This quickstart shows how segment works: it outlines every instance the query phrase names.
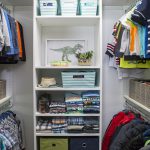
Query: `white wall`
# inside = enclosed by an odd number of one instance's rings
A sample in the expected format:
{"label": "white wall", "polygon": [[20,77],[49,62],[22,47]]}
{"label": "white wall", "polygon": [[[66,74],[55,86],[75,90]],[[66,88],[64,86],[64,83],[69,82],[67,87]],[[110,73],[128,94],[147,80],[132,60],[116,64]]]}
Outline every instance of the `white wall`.
{"label": "white wall", "polygon": [[13,78],[13,82],[14,102],[14,109],[20,116],[24,122],[24,129],[25,133],[26,145],[27,150],[33,150],[33,100],[32,96],[33,92],[33,86],[32,88],[33,82],[33,69],[32,65],[33,59],[33,53],[32,55],[33,49],[33,14],[33,8],[29,6],[27,7],[19,7],[19,6],[14,8],[14,17],[18,20],[19,20],[23,27],[24,31],[25,48],[26,48],[27,61],[24,63],[18,64],[13,66],[13,73],[14,71]]}
{"label": "white wall", "polygon": [[108,62],[109,60],[107,55],[105,55],[106,47],[111,35],[113,26],[116,21],[122,16],[124,12],[123,7],[111,6],[112,7],[106,6],[103,10],[103,135],[108,125],[114,114],[123,109],[123,105],[124,103],[122,99],[123,91],[123,81],[118,79],[117,72],[115,69],[111,68],[108,66]]}

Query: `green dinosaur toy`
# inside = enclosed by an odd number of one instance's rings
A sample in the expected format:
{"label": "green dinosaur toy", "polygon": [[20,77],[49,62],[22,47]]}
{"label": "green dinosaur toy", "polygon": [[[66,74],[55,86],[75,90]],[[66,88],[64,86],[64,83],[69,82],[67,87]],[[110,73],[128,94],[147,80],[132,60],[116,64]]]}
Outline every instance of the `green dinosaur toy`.
{"label": "green dinosaur toy", "polygon": [[62,48],[56,49],[50,49],[54,51],[62,52],[62,61],[67,61],[71,62],[68,57],[68,55],[73,55],[74,53],[74,56],[79,49],[81,51],[83,47],[82,45],[78,44],[77,44],[73,47],[67,46]]}

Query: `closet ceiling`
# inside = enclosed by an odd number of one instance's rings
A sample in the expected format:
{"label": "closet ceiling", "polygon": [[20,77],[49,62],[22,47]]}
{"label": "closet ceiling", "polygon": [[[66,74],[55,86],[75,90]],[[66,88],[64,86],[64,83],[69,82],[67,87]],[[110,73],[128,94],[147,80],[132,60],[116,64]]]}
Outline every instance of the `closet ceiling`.
{"label": "closet ceiling", "polygon": [[[0,0],[1,1],[6,5],[21,6],[29,6],[33,5],[33,0]],[[103,5],[108,6],[117,6],[130,5],[131,2],[135,0],[103,0]]]}

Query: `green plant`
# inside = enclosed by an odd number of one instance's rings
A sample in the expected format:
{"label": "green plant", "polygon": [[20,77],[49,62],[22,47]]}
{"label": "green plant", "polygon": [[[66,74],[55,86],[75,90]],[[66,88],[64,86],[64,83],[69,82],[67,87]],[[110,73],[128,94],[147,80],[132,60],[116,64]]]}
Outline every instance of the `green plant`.
{"label": "green plant", "polygon": [[79,53],[76,53],[76,57],[79,59],[92,59],[93,55],[93,51],[89,51],[84,53],[77,52]]}

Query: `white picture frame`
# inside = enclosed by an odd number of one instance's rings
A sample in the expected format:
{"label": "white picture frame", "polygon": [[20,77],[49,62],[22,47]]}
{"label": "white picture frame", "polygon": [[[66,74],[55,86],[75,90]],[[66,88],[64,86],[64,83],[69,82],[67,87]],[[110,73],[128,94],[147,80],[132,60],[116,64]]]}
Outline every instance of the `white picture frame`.
{"label": "white picture frame", "polygon": [[[65,56],[64,57],[63,49],[67,48],[65,47],[75,48],[75,46],[80,45],[81,45],[82,50],[80,51],[86,51],[87,49],[87,41],[82,39],[46,39],[46,43],[45,60],[45,65],[47,66],[51,66],[51,62],[56,61],[60,61],[64,60],[62,58],[66,59],[63,61],[67,61],[67,59],[71,61],[71,66],[77,66],[77,58],[75,57],[75,53],[74,53],[71,51],[69,55],[69,50],[68,48],[67,55],[65,51]],[[75,50],[78,51],[79,51],[79,49]],[[61,50],[62,48],[62,52]],[[72,48],[71,50],[73,50]]]}

